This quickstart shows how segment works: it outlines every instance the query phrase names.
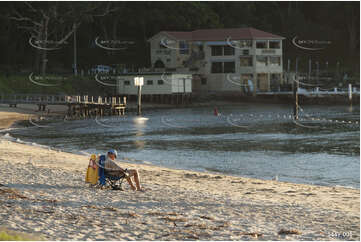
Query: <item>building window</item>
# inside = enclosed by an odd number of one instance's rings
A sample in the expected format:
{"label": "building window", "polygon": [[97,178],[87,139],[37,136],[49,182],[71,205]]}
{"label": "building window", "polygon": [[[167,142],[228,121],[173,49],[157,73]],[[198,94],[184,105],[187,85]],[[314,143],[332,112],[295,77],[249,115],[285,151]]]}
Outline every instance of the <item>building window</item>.
{"label": "building window", "polygon": [[249,55],[249,50],[244,50],[242,51],[243,55]]}
{"label": "building window", "polygon": [[256,58],[257,66],[267,66],[267,57],[265,56],[257,56]]}
{"label": "building window", "polygon": [[201,78],[201,85],[207,85],[207,79],[205,78]]}
{"label": "building window", "polygon": [[240,57],[240,66],[242,67],[246,67],[253,66],[253,60],[252,56],[245,56]]}
{"label": "building window", "polygon": [[235,55],[235,51],[233,47],[229,46],[211,46],[211,55],[214,56],[231,56]]}
{"label": "building window", "polygon": [[267,42],[265,41],[256,41],[256,48],[259,49],[266,49],[267,47]]}
{"label": "building window", "polygon": [[239,43],[239,47],[242,48],[251,48],[252,46],[252,40],[240,40]]}
{"label": "building window", "polygon": [[158,85],[163,85],[165,83],[163,82],[165,81],[161,80],[156,81],[158,82]]}
{"label": "building window", "polygon": [[179,53],[182,54],[189,54],[189,47],[188,43],[184,41],[180,41],[179,44]]}
{"label": "building window", "polygon": [[273,40],[271,41],[269,41],[269,48],[272,49],[280,49],[280,41],[278,40],[275,41]]}
{"label": "building window", "polygon": [[224,62],[224,73],[235,73],[235,62]]}
{"label": "building window", "polygon": [[272,66],[280,66],[281,64],[281,57],[271,57],[273,56],[269,57],[269,64]]}
{"label": "building window", "polygon": [[224,46],[224,56],[233,56],[235,53],[235,51],[233,47],[229,46]]}
{"label": "building window", "polygon": [[153,85],[153,80],[147,80],[147,85]]}
{"label": "building window", "polygon": [[235,73],[235,62],[213,62],[211,68],[211,73]]}
{"label": "building window", "polygon": [[130,85],[130,81],[124,81],[124,85]]}
{"label": "building window", "polygon": [[268,75],[265,73],[260,73],[258,74],[257,75],[257,89],[261,91],[268,91]]}
{"label": "building window", "polygon": [[223,54],[223,46],[211,46],[211,55],[214,56],[222,56]]}
{"label": "building window", "polygon": [[223,73],[223,66],[222,64],[224,63],[220,62],[212,62],[211,71],[211,73]]}

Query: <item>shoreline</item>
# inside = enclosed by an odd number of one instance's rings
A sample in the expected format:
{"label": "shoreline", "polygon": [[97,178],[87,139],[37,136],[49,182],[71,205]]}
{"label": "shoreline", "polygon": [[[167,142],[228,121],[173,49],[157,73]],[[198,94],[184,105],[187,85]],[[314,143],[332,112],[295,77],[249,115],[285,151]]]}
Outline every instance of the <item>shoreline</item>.
{"label": "shoreline", "polygon": [[39,235],[47,240],[258,240],[360,240],[360,190],[355,188],[320,186],[233,176],[229,175],[168,168],[147,164],[137,164],[124,161],[118,162],[122,167],[138,169],[145,192],[133,192],[125,181],[123,185],[124,191],[102,190],[89,187],[84,181],[89,156],[56,150],[52,148],[18,143],[0,137],[0,164],[3,168],[0,178],[0,226],[10,230]]}
{"label": "shoreline", "polygon": [[[254,179],[264,181],[273,181],[272,179],[268,179],[251,177],[232,174],[208,170],[195,170],[183,168],[179,168],[162,166],[158,165],[148,162],[147,163],[143,162],[131,161],[133,159],[125,157],[125,160],[116,160],[125,164],[134,165],[141,165],[150,166],[159,169],[168,169],[182,171],[194,172],[198,173],[216,175],[227,176],[237,178]],[[0,141],[2,140],[15,143],[29,146],[38,147],[46,149],[57,152],[62,152],[74,155],[90,156],[90,154],[83,154],[87,152],[76,151],[72,151],[64,149],[57,149],[57,148],[29,141],[18,140],[14,137],[10,136],[12,138],[2,138],[0,135]],[[333,187],[337,188],[337,187],[349,189],[360,190],[360,187],[356,187],[345,185],[324,185],[305,183],[298,183],[290,181],[281,181],[277,180],[277,181],[291,184],[304,185],[333,188]],[[97,152],[97,154],[101,152]]]}
{"label": "shoreline", "polygon": [[45,116],[53,118],[65,115],[67,107],[63,105],[50,105],[50,114],[46,111],[38,111],[36,105],[28,104],[21,104],[17,106],[19,107],[14,108],[4,104],[0,104],[0,130],[2,130],[10,128],[14,128],[18,127],[18,123],[25,120],[34,119],[38,117],[43,117]]}
{"label": "shoreline", "polygon": [[[345,239],[359,240],[360,204],[360,190],[341,187],[329,187],[291,183],[183,170],[172,169],[150,165],[119,162],[124,167],[139,169],[143,186],[147,192],[132,192],[127,184],[123,185],[125,191],[102,190],[90,188],[83,182],[89,157],[11,142],[0,139],[0,161],[5,173],[0,179],[0,217],[0,226],[23,232],[30,232],[37,223],[35,232],[50,240],[83,240],[88,239],[121,240],[125,239],[138,240],[184,240],[188,239],[215,240],[246,240],[256,238],[246,233],[256,233],[263,240],[339,240],[333,233],[351,232],[352,237]],[[103,221],[111,231],[126,231],[121,233],[108,233],[98,226],[96,221]],[[280,235],[281,229],[292,229],[298,231],[302,234]],[[12,196],[7,196],[10,192],[14,192]]]}
{"label": "shoreline", "polygon": [[[11,108],[5,104],[0,104],[0,131],[6,129],[10,128],[23,127],[17,124],[30,119],[42,118],[46,117],[52,120],[60,117],[62,118],[67,115],[67,105],[48,105],[50,112],[37,110],[37,106],[32,104],[19,104],[17,108]],[[210,100],[207,102],[193,102],[192,104],[184,105],[153,103],[148,103],[146,102],[142,104],[142,112],[157,110],[187,108],[194,108],[209,107],[212,112],[214,107],[225,106],[232,106],[236,104],[248,104],[252,103],[256,105],[264,104],[265,105],[284,105],[286,104],[293,105],[289,102],[285,102],[285,100],[268,98],[260,98],[248,97],[240,99],[230,96],[226,101],[219,100],[216,96],[214,100]],[[137,102],[128,102],[126,114],[136,114],[137,110]],[[315,103],[309,102],[304,105],[328,105],[329,103],[325,102]],[[348,103],[339,103],[336,105],[348,106]]]}

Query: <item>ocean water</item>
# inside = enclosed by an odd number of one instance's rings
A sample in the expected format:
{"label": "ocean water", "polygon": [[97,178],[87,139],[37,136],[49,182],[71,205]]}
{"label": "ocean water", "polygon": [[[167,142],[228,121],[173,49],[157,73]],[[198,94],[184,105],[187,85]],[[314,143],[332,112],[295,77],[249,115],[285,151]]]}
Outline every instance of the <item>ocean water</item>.
{"label": "ocean water", "polygon": [[280,181],[330,186],[343,186],[360,188],[360,144],[359,107],[339,106],[306,106],[301,108],[299,122],[292,122],[292,105],[236,104],[229,106],[217,106],[219,116],[214,115],[213,108],[188,108],[144,111],[141,118],[131,114],[121,117],[108,117],[73,121],[39,122],[32,120],[28,128],[7,130],[8,136],[20,141],[34,143],[72,152],[85,154],[104,153],[111,148],[118,149],[118,159],[136,163],[143,163],[172,168],[211,172],[231,175],[264,179],[272,179],[277,176]]}

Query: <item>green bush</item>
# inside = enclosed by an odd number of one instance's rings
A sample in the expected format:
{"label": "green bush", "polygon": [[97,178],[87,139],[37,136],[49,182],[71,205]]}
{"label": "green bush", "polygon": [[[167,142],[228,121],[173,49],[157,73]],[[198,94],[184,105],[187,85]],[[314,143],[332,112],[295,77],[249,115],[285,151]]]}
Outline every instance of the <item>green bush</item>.
{"label": "green bush", "polygon": [[46,87],[37,85],[31,82],[28,75],[16,75],[8,76],[0,75],[0,93],[15,93],[24,94],[28,93],[35,94],[57,94],[80,95],[104,95],[115,92],[115,88],[105,87],[95,81],[94,77],[88,76],[84,77],[78,76],[79,77],[70,76],[64,80],[57,80],[55,79],[51,81],[41,81],[47,83],[62,83],[58,86]]}

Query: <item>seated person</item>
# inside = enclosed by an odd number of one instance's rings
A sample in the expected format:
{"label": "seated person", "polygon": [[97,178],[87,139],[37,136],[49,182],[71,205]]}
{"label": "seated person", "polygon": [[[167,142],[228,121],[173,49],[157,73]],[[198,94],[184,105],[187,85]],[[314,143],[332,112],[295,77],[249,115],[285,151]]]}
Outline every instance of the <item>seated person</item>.
{"label": "seated person", "polygon": [[[135,169],[129,169],[125,170],[118,166],[114,161],[117,156],[117,151],[113,149],[112,149],[108,151],[105,161],[104,165],[105,169],[110,169],[107,171],[109,175],[120,176],[124,174],[125,172],[126,176],[126,179],[130,186],[131,186],[132,190],[142,191],[142,189],[140,185],[140,179],[138,171]],[[134,185],[130,177],[134,177],[134,182],[135,180],[136,188]]]}

